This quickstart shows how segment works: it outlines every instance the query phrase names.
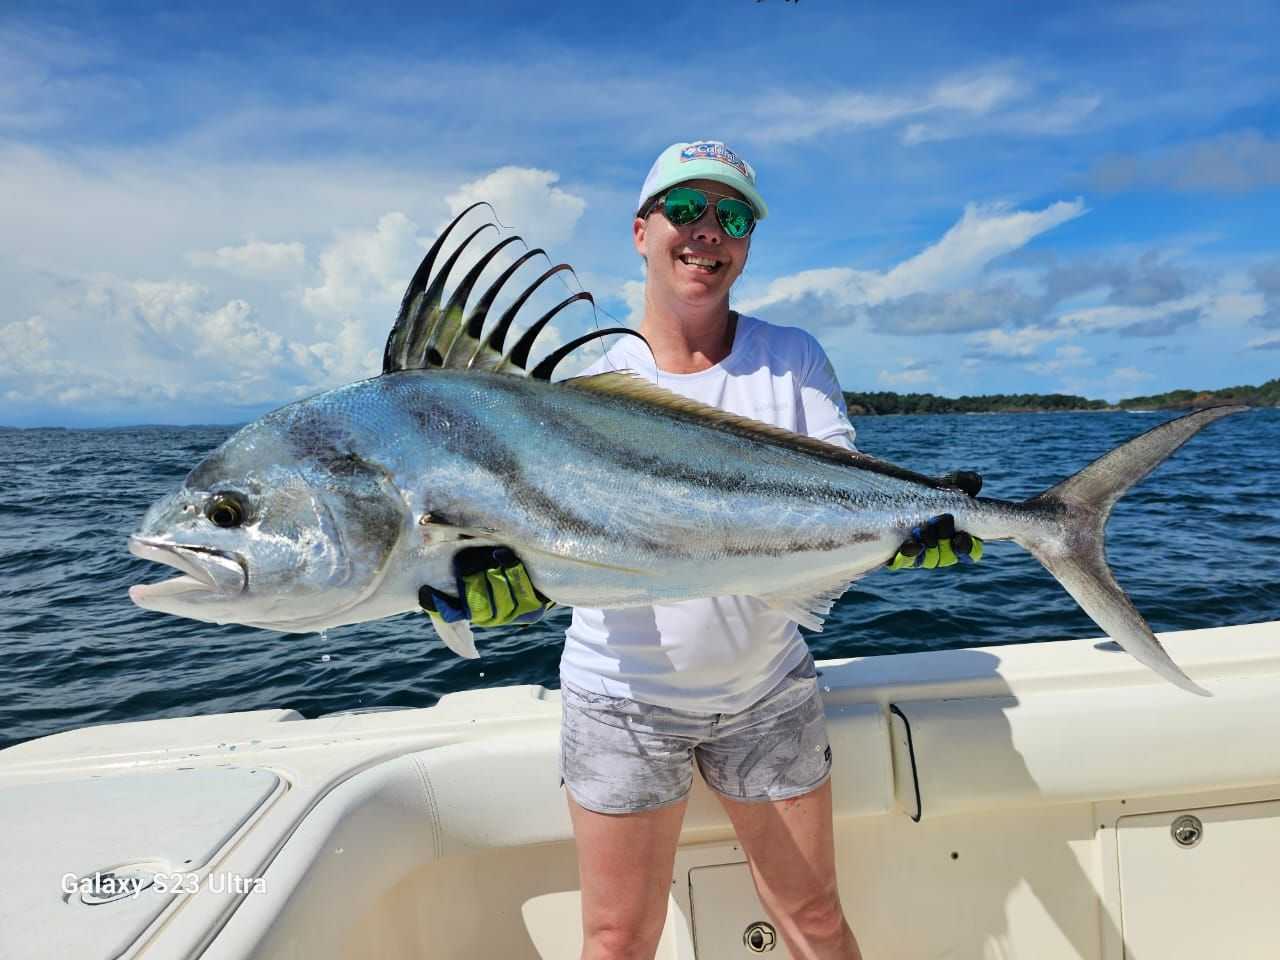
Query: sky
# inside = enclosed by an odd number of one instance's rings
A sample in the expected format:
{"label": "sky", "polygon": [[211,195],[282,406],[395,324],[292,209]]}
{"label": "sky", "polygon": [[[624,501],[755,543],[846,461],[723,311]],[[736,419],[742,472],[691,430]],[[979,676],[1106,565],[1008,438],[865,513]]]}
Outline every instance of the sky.
{"label": "sky", "polygon": [[[639,187],[657,152],[674,141],[722,139],[754,166],[771,214],[758,227],[733,306],[768,321],[809,328],[828,350],[845,390],[926,391],[945,395],[1058,391],[1111,400],[1173,389],[1255,384],[1280,375],[1280,61],[1274,54],[1280,8],[1275,2],[1014,4],[854,4],[832,0],[723,0],[713,5],[562,3],[263,6],[7,3],[0,12],[0,420],[0,424],[90,426],[243,422],[287,401],[374,374],[406,283],[433,237],[467,203],[486,199],[507,231],[487,231],[476,244],[515,232],[575,269],[602,309],[598,317],[579,303],[558,318],[546,346],[598,325],[637,324],[644,272],[629,235]],[[558,300],[577,287],[559,275],[537,295]]]}

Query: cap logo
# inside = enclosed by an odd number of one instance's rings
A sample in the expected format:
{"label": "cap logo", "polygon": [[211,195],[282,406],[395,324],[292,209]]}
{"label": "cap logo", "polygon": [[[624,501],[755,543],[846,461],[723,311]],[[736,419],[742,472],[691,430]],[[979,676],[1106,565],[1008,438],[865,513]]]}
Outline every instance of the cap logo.
{"label": "cap logo", "polygon": [[684,163],[700,159],[709,159],[719,161],[735,168],[750,182],[754,182],[754,178],[747,164],[730,149],[722,143],[716,142],[698,142],[690,144],[681,150],[679,162]]}

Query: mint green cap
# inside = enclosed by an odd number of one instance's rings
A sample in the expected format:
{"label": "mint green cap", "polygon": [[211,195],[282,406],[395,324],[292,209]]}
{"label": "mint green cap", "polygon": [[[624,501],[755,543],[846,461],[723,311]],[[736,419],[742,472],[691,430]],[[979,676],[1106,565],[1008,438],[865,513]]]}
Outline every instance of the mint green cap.
{"label": "mint green cap", "polygon": [[746,161],[720,141],[694,141],[686,143],[676,143],[663,150],[652,166],[644,182],[637,207],[639,212],[651,198],[672,186],[686,181],[702,179],[722,183],[739,191],[753,207],[758,221],[767,217],[767,206],[756,185],[755,171]]}

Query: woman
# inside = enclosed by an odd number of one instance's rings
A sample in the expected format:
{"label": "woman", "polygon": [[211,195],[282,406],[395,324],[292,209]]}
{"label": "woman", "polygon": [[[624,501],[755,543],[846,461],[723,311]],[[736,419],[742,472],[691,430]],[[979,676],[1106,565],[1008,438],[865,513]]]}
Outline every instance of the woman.
{"label": "woman", "polygon": [[[653,607],[610,610],[575,608],[560,664],[563,710],[561,766],[579,854],[584,932],[583,960],[652,958],[663,926],[677,844],[695,764],[726,810],[748,857],[757,892],[794,957],[858,960],[861,954],[841,908],[835,876],[829,746],[813,660],[792,621],[753,597],[719,597]],[[674,143],[657,158],[644,183],[633,223],[634,246],[646,263],[645,303],[640,329],[649,347],[624,339],[587,373],[630,368],[676,394],[852,449],[854,434],[831,363],[814,338],[797,328],[778,327],[729,310],[729,292],[747,262],[754,225],[768,214],[751,167],[721,142]],[[459,599],[435,595],[479,627],[539,617],[543,604],[518,559],[506,548],[475,548],[458,553]],[[946,514],[922,526],[889,565],[896,569],[954,564],[952,520]],[[954,482],[976,495],[980,477],[961,473]],[[967,555],[977,560],[982,542],[964,534]]]}
{"label": "woman", "polygon": [[[648,608],[604,611],[575,608],[562,659],[562,770],[579,853],[584,927],[583,958],[652,957],[663,925],[677,844],[695,762],[724,805],[750,862],[758,892],[794,957],[859,958],[858,946],[841,910],[835,876],[830,784],[830,754],[813,661],[794,623],[754,598],[723,597]],[[660,154],[644,183],[633,224],[634,247],[646,261],[644,314],[639,328],[650,346],[620,342],[595,369],[631,368],[678,394],[850,448],[854,436],[834,372],[816,340],[798,329],[774,326],[730,311],[729,292],[747,262],[754,224],[768,215],[751,167],[721,142],[676,143]]]}

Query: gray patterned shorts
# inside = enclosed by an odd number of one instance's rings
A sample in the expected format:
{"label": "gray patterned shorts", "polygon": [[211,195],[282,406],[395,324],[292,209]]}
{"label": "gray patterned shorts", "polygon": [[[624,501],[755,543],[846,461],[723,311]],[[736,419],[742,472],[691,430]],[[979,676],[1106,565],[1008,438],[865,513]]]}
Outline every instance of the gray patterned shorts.
{"label": "gray patterned shorts", "polygon": [[738,801],[776,801],[802,795],[819,787],[830,776],[831,756],[813,659],[810,655],[757,703],[736,714],[696,713],[588,692],[562,682],[561,776],[576,802],[582,807],[599,813],[620,814],[653,810],[680,800],[690,791],[694,761],[706,782],[716,791]]}

